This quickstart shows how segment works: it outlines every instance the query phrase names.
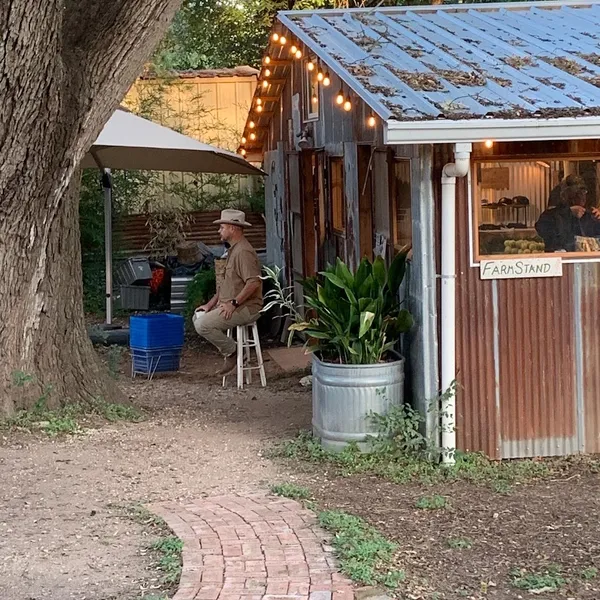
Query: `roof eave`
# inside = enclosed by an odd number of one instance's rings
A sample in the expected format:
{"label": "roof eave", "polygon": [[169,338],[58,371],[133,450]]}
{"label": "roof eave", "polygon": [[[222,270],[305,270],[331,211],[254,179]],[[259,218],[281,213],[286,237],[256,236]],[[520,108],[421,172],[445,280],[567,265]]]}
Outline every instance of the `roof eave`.
{"label": "roof eave", "polygon": [[384,143],[388,145],[403,144],[423,144],[494,141],[536,141],[586,139],[600,139],[600,116],[591,117],[571,117],[548,119],[481,119],[459,120],[403,121],[389,120],[384,123]]}

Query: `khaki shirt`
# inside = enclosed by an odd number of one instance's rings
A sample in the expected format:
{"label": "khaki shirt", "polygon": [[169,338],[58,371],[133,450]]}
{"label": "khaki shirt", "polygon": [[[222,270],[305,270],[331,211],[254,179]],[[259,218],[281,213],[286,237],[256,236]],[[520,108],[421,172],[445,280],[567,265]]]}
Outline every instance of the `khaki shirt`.
{"label": "khaki shirt", "polygon": [[[259,259],[256,252],[246,238],[244,237],[230,248],[225,268],[225,273],[224,278],[219,290],[219,302],[227,302],[237,297],[249,280],[254,279],[260,278],[261,274],[261,268]],[[241,306],[247,307],[253,312],[260,312],[263,303],[262,290],[262,281],[259,279],[261,284],[251,297],[246,300]]]}

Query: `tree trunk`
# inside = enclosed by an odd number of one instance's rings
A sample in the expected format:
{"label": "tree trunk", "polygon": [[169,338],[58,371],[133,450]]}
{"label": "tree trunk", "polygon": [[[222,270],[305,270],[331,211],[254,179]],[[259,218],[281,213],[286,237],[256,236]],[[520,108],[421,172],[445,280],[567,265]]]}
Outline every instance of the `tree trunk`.
{"label": "tree trunk", "polygon": [[81,263],[78,220],[79,174],[78,165],[144,64],[182,0],[5,0],[0,3],[0,230],[0,412],[7,415],[20,408],[29,408],[47,391],[49,404],[111,396],[116,392],[97,359],[86,333],[83,313]]}

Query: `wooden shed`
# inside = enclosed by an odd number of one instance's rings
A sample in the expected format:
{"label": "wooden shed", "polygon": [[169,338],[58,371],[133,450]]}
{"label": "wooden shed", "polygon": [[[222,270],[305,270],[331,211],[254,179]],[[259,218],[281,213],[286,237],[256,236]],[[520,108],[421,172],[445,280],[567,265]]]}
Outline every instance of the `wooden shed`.
{"label": "wooden shed", "polygon": [[[481,451],[496,459],[600,451],[600,230],[597,209],[600,199],[600,5],[595,1],[490,4],[282,12],[277,16],[239,151],[252,160],[263,161],[267,175],[267,246],[270,261],[284,266],[300,300],[300,281],[338,256],[354,266],[362,256],[391,255],[410,243],[413,252],[408,297],[416,322],[408,350],[414,403],[426,416],[428,433],[444,448]],[[456,380],[457,393],[444,401],[439,419],[429,405]]]}

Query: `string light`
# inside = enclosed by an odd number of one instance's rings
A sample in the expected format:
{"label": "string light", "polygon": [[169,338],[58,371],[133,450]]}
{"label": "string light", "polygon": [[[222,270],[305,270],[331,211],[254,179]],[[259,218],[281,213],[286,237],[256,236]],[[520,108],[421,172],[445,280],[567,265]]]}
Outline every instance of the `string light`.
{"label": "string light", "polygon": [[281,45],[285,45],[287,42],[287,40],[285,36],[281,36],[279,39],[279,41]]}
{"label": "string light", "polygon": [[343,105],[344,110],[347,112],[349,112],[352,108],[352,104],[350,98],[346,99]]}
{"label": "string light", "polygon": [[248,124],[248,126],[250,129],[254,129],[255,127],[256,126],[254,121],[250,121]]}
{"label": "string light", "polygon": [[314,63],[311,61],[310,60],[307,64],[307,67],[308,71],[314,71],[315,67]]}
{"label": "string light", "polygon": [[263,106],[261,105],[257,105],[256,108],[256,112],[261,113],[263,110]]}
{"label": "string light", "polygon": [[324,73],[320,70],[319,69],[317,76],[317,80],[322,83],[325,77]]}
{"label": "string light", "polygon": [[301,59],[303,55],[301,50],[299,49],[298,49],[295,54],[296,59]]}
{"label": "string light", "polygon": [[290,52],[295,55],[298,49],[296,45],[292,45],[290,49]]}
{"label": "string light", "polygon": [[325,73],[323,80],[323,82],[322,82],[325,87],[329,87],[331,83],[331,81],[329,73]]}
{"label": "string light", "polygon": [[375,116],[371,114],[368,118],[367,122],[368,126],[372,128],[376,126],[376,120]]}
{"label": "string light", "polygon": [[342,90],[341,88],[336,97],[336,104],[341,106],[342,105],[344,104],[344,100],[345,100],[343,89]]}
{"label": "string light", "polygon": [[250,139],[251,141],[255,141],[257,136],[256,137],[256,133],[252,132],[250,135]]}
{"label": "string light", "polygon": [[493,140],[486,140],[484,144],[487,149],[491,149],[492,148],[494,144]]}
{"label": "string light", "polygon": [[279,34],[277,33],[273,33],[272,36],[272,40],[276,42],[279,40]]}
{"label": "string light", "polygon": [[265,69],[264,74],[264,76],[268,78],[269,76],[270,78],[271,73],[270,69]]}
{"label": "string light", "polygon": [[262,83],[262,87],[265,89],[269,86],[269,82],[265,80]]}
{"label": "string light", "polygon": [[264,63],[267,65],[269,65],[271,62],[271,58],[268,56],[267,55],[264,59]]}
{"label": "string light", "polygon": [[263,102],[261,98],[257,98],[256,100],[256,104],[258,105],[262,105]]}
{"label": "string light", "polygon": [[246,137],[242,137],[241,142],[243,144],[245,144],[247,142],[247,138]]}
{"label": "string light", "polygon": [[240,153],[242,156],[246,156],[247,153],[245,149],[242,148],[240,151]]}

